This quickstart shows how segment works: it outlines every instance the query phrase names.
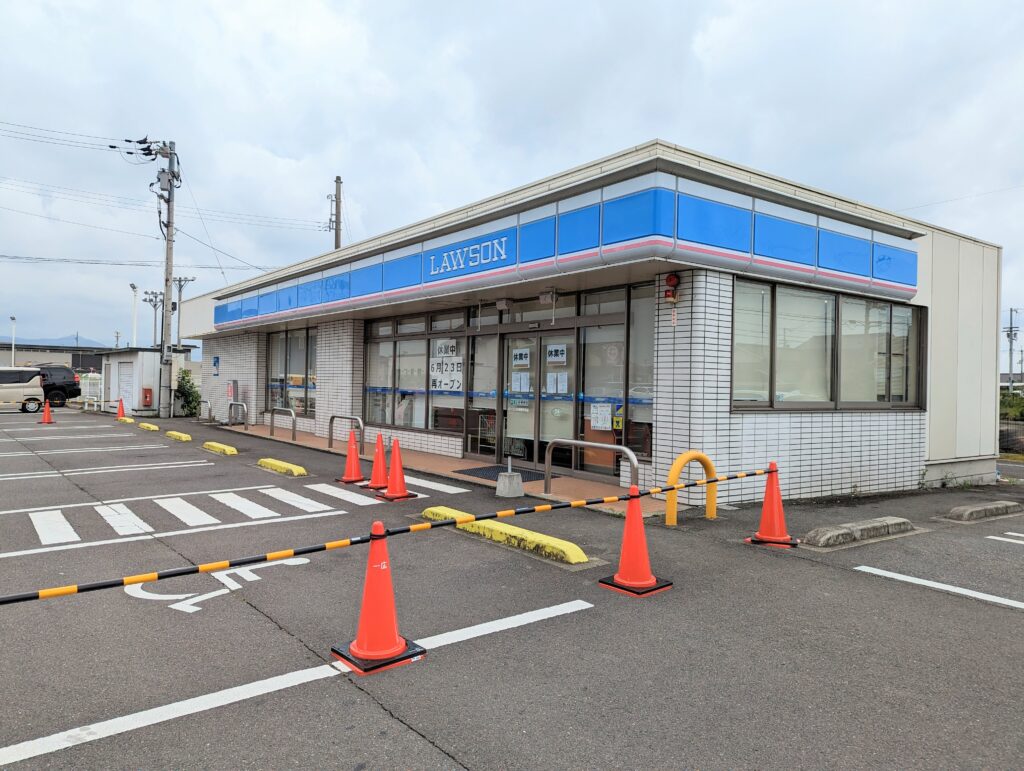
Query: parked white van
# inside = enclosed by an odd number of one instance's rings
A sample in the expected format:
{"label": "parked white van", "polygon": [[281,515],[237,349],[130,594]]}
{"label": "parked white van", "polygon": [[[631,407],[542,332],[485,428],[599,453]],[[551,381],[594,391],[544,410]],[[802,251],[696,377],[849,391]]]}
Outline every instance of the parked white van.
{"label": "parked white van", "polygon": [[10,408],[17,405],[24,412],[34,413],[41,409],[44,398],[40,369],[28,367],[0,367],[0,408],[5,407]]}

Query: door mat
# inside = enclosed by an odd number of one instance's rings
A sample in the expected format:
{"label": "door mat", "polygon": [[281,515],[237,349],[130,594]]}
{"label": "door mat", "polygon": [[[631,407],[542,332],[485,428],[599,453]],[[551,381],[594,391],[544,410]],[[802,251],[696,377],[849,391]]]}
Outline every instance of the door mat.
{"label": "door mat", "polygon": [[[492,465],[458,470],[456,473],[493,481],[497,480],[499,474],[507,471],[507,466],[501,465]],[[523,482],[529,482],[544,480],[544,474],[541,472],[513,467],[512,471],[521,474]],[[552,479],[559,478],[559,475],[552,473]]]}

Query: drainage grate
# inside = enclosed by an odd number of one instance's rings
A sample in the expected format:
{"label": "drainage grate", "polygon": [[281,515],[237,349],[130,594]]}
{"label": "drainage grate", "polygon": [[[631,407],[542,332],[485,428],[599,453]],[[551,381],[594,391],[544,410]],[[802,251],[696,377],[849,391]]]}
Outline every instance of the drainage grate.
{"label": "drainage grate", "polygon": [[[458,474],[471,476],[489,480],[496,481],[500,473],[507,471],[507,467],[502,465],[487,466],[458,470]],[[513,471],[521,474],[524,482],[530,482],[543,480],[545,475],[541,472],[513,467]],[[552,474],[553,479],[558,478],[558,474]]]}

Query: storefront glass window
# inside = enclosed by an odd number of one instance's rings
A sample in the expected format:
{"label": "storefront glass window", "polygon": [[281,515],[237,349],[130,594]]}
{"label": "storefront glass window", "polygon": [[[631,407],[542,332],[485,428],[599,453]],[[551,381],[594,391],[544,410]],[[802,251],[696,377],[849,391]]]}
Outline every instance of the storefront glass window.
{"label": "storefront glass window", "polygon": [[628,421],[625,444],[639,455],[647,457],[652,456],[653,431],[655,311],[655,288],[653,284],[631,287],[629,322],[629,382]]}
{"label": "storefront glass window", "polygon": [[431,331],[451,331],[463,329],[464,324],[464,313],[462,310],[434,314],[431,318]]}
{"label": "storefront glass window", "polygon": [[498,337],[489,335],[469,338],[468,342],[470,353],[468,365],[469,408],[467,414],[466,452],[487,455],[495,455],[497,435],[496,415],[497,404],[498,362]]}
{"label": "storefront glass window", "polygon": [[583,295],[582,314],[587,316],[594,315],[617,313],[625,313],[625,299],[626,291],[623,287],[618,289],[587,293]]}
{"label": "storefront glass window", "polygon": [[427,340],[404,340],[397,343],[397,381],[394,425],[416,428],[424,428],[426,415],[427,351]]}
{"label": "storefront glass window", "polygon": [[311,417],[315,415],[316,357],[316,328],[292,330],[268,335],[267,373],[267,410],[279,407],[294,409],[297,417]]}
{"label": "storefront glass window", "polygon": [[317,367],[317,330],[313,328],[308,330],[307,347],[307,390],[306,397],[307,415],[315,415],[316,401]]}
{"label": "storefront glass window", "polygon": [[477,329],[489,326],[493,326],[499,324],[499,313],[494,304],[489,305],[471,306],[469,312],[470,326]]}
{"label": "storefront glass window", "polygon": [[430,339],[429,374],[430,412],[429,429],[461,434],[463,430],[464,416],[464,359],[465,337],[444,337]]}
{"label": "storefront glass window", "polygon": [[392,319],[377,321],[369,324],[369,337],[389,337],[393,334],[394,328]]}
{"label": "storefront glass window", "polygon": [[919,313],[912,308],[904,306],[892,306],[892,333],[890,371],[890,397],[892,402],[913,405],[919,403],[918,389],[919,377],[919,352],[920,348],[919,333]]}
{"label": "storefront glass window", "polygon": [[399,319],[397,323],[398,327],[398,334],[402,335],[409,334],[415,334],[424,332],[426,328],[425,323],[425,318],[421,316],[409,318]]}
{"label": "storefront glass window", "polygon": [[519,323],[548,320],[552,318],[564,318],[576,316],[576,294],[567,294],[557,296],[553,311],[551,303],[542,303],[539,299],[529,300],[517,300],[512,303],[511,310],[502,312],[501,317],[502,323]]}
{"label": "storefront glass window", "polygon": [[733,400],[739,402],[768,402],[770,387],[772,298],[770,285],[737,281],[734,289],[733,358]]}
{"label": "storefront glass window", "polygon": [[889,336],[889,304],[856,298],[843,298],[841,305],[841,317],[840,364],[841,370],[840,399],[845,402],[887,402],[887,380]]}
{"label": "storefront glass window", "polygon": [[366,378],[366,420],[371,423],[386,424],[391,422],[392,410],[394,343],[389,341],[367,343]]}
{"label": "storefront glass window", "polygon": [[286,406],[286,333],[280,332],[268,335],[268,376],[267,409]]}
{"label": "storefront glass window", "polygon": [[779,286],[776,293],[776,301],[778,306],[776,326],[776,370],[775,393],[776,402],[802,403],[807,402],[828,402],[833,400],[832,376],[835,324],[835,296]]}
{"label": "storefront glass window", "polygon": [[[583,349],[582,381],[579,390],[580,406],[579,410],[580,432],[583,440],[612,444],[621,444],[624,415],[625,333],[623,325],[583,327],[581,334]],[[583,470],[617,475],[620,456],[610,451],[586,449],[580,454]]]}

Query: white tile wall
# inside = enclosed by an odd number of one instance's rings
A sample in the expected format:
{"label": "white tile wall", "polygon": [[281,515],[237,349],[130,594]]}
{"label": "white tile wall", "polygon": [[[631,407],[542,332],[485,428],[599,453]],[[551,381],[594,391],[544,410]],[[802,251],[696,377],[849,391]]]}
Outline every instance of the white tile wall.
{"label": "white tile wall", "polygon": [[[211,402],[215,419],[225,423],[227,419],[227,385],[230,380],[238,380],[239,392],[233,401],[242,401],[247,405],[250,424],[260,421],[259,411],[265,404],[266,334],[253,332],[211,339],[204,342],[202,365],[202,388],[203,398]],[[215,355],[220,357],[219,376],[213,377],[212,359]],[[236,411],[236,419],[240,419],[240,411]]]}
{"label": "white tile wall", "polygon": [[[675,306],[660,296],[656,313],[655,333],[654,478],[663,483],[675,456],[691,448],[707,453],[720,472],[764,468],[771,459],[778,463],[783,497],[798,498],[915,489],[923,477],[926,443],[925,413],[904,411],[731,412],[731,388],[732,276],[709,270],[681,271]],[[757,501],[763,496],[763,481],[756,479],[721,484],[718,499],[723,502]],[[683,503],[703,504],[703,490],[683,491],[680,496]],[[699,478],[698,466],[684,471],[683,478]]]}

